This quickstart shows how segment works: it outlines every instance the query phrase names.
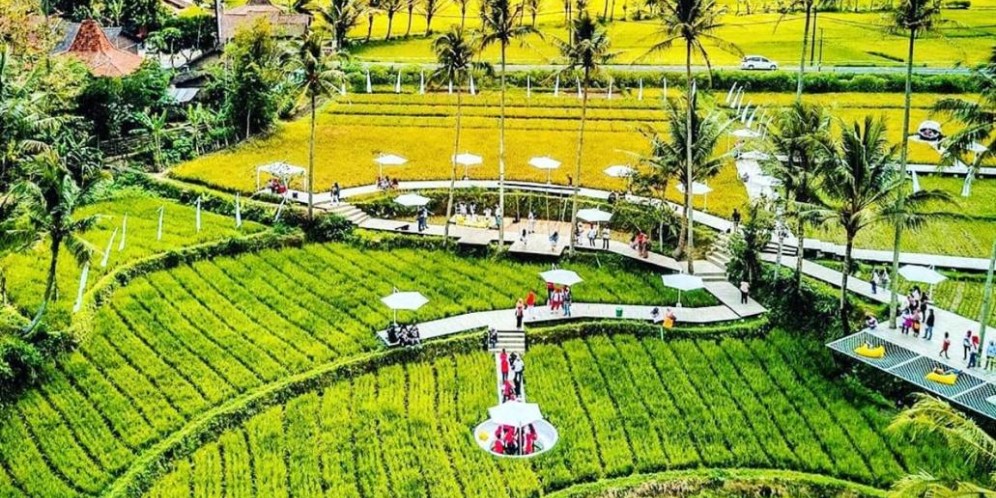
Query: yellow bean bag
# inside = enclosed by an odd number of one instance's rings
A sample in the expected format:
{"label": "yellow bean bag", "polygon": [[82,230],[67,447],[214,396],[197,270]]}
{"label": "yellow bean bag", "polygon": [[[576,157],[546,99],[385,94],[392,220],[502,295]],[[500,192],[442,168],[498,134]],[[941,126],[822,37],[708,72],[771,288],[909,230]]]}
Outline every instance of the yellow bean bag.
{"label": "yellow bean bag", "polygon": [[853,351],[857,354],[864,357],[878,359],[885,357],[885,349],[884,345],[880,345],[876,347],[870,347],[863,344],[857,348]]}
{"label": "yellow bean bag", "polygon": [[926,375],[926,379],[935,382],[942,384],[949,385],[953,385],[957,382],[958,374],[954,373],[946,374],[939,374],[932,371]]}

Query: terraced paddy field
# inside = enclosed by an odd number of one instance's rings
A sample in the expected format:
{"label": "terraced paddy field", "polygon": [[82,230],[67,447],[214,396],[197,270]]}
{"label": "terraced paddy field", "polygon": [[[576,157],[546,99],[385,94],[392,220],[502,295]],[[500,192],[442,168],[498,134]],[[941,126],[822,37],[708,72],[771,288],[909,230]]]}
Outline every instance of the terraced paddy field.
{"label": "terraced paddy field", "polygon": [[[320,115],[316,145],[316,184],[321,189],[330,188],[334,181],[345,187],[373,183],[379,173],[372,160],[380,151],[401,154],[410,160],[405,166],[387,168],[383,173],[404,180],[448,179],[455,115],[455,97],[443,94],[353,94],[328,105]],[[580,103],[569,88],[559,97],[538,93],[527,99],[522,90],[511,90],[508,103],[506,168],[509,179],[545,182],[547,174],[526,164],[532,156],[551,155],[564,163],[551,177],[555,183],[566,184],[574,171],[574,158]],[[581,185],[618,190],[625,187],[624,181],[607,177],[601,170],[612,164],[638,163],[638,156],[648,152],[648,141],[640,135],[641,128],[662,126],[660,90],[648,91],[641,102],[630,88],[625,97],[609,100],[602,96],[592,101],[587,128]],[[255,167],[278,160],[307,165],[309,127],[306,119],[281,125],[271,136],[254,140],[230,150],[206,156],[178,166],[170,173],[177,178],[248,192],[255,190]],[[486,163],[469,171],[470,178],[495,179],[498,175],[497,155],[498,95],[492,90],[465,100],[461,149],[483,155]],[[857,119],[867,114],[886,115],[893,137],[898,143],[900,135],[902,95],[845,93],[809,96],[812,101],[829,105],[833,113],[843,119]],[[715,190],[709,197],[710,210],[726,216],[746,201],[746,193],[731,161],[709,184]],[[758,93],[747,97],[754,104],[772,108],[790,104],[791,95]],[[927,118],[937,95],[917,95],[914,100],[913,123]],[[911,161],[938,162],[938,153],[926,145],[916,143],[911,144]],[[726,153],[736,140],[723,141],[718,154]],[[668,194],[677,201],[681,194],[675,190]],[[726,94],[713,96],[722,102]]]}
{"label": "terraced paddy field", "polygon": [[[217,408],[293,375],[365,354],[381,347],[373,332],[386,326],[391,317],[379,300],[395,287],[420,290],[431,300],[416,316],[424,321],[472,311],[509,308],[532,287],[542,284],[537,275],[548,265],[460,257],[440,251],[375,250],[335,244],[264,252],[231,258],[222,258],[141,276],[117,291],[97,313],[94,330],[77,351],[63,356],[46,372],[39,388],[28,391],[15,403],[0,410],[0,496],[79,496],[99,494],[139,457],[178,430]],[[678,296],[663,287],[657,274],[631,271],[602,259],[602,265],[571,264],[587,281],[574,291],[577,301],[616,302],[639,304],[673,302]],[[714,305],[713,297],[700,292],[683,295],[685,306]]]}
{"label": "terraced paddy field", "polygon": [[822,345],[782,330],[762,338],[713,341],[680,340],[666,341],[629,335],[595,336],[535,345],[528,353],[527,383],[530,400],[539,404],[560,433],[560,442],[552,452],[526,461],[496,459],[477,448],[471,431],[495,402],[493,356],[477,352],[433,353],[430,358],[387,365],[344,379],[253,415],[174,463],[171,470],[152,485],[148,496],[485,496],[508,497],[535,496],[586,481],[680,468],[790,468],[884,487],[911,469],[928,468],[947,474],[964,465],[925,441],[914,445],[893,440],[882,431],[893,411],[859,392],[823,376],[831,360]]}

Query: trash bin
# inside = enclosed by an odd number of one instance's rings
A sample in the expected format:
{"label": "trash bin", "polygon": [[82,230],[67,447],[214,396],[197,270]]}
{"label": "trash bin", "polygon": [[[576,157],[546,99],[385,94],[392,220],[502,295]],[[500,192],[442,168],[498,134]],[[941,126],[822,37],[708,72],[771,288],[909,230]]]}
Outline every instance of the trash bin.
{"label": "trash bin", "polygon": [[615,314],[616,318],[622,318],[623,316],[623,308],[621,307],[617,307],[615,311]]}

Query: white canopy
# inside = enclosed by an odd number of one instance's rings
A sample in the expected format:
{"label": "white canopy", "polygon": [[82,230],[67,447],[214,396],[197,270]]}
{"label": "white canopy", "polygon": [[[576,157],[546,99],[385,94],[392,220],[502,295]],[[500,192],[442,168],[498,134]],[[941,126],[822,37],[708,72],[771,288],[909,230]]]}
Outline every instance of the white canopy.
{"label": "white canopy", "polygon": [[390,166],[403,165],[408,161],[405,158],[394,154],[382,154],[375,158],[374,160],[378,165],[383,166]]}
{"label": "white canopy", "polygon": [[616,165],[608,167],[603,172],[608,176],[616,178],[626,178],[632,176],[636,171],[635,169],[627,165]]}
{"label": "white canopy", "polygon": [[547,156],[542,156],[540,157],[534,157],[529,160],[529,165],[538,169],[551,170],[559,168],[561,164],[560,162],[554,159]]}
{"label": "white canopy", "polygon": [[395,198],[395,202],[404,206],[408,207],[419,206],[423,206],[427,204],[431,199],[418,194],[410,193],[409,194],[405,194]]}
{"label": "white canopy", "polygon": [[948,278],[934,270],[923,266],[913,265],[905,265],[899,269],[898,273],[907,280],[914,282],[927,283],[925,284],[934,285],[943,281]]}
{"label": "white canopy", "polygon": [[417,310],[429,301],[428,299],[419,292],[395,292],[388,296],[381,298],[381,301],[392,310]]}
{"label": "white canopy", "polygon": [[612,216],[612,213],[606,212],[596,208],[592,208],[588,209],[582,209],[577,212],[577,216],[578,218],[588,222],[606,222],[610,220]]}
{"label": "white canopy", "polygon": [[693,275],[683,274],[672,274],[668,275],[662,275],[663,284],[668,287],[677,289],[680,291],[689,291],[703,288],[704,284],[702,278]]}
{"label": "white canopy", "polygon": [[464,166],[474,166],[482,164],[483,160],[481,156],[476,155],[469,153],[461,153],[453,156],[453,161],[457,164]]}
{"label": "white canopy", "polygon": [[769,159],[770,155],[766,153],[759,151],[754,150],[746,152],[739,155],[738,159],[747,160],[765,161]]}
{"label": "white canopy", "polygon": [[777,186],[781,184],[780,180],[772,176],[766,175],[755,175],[750,177],[749,183],[762,187],[772,187]]}
{"label": "white canopy", "polygon": [[518,401],[510,401],[499,405],[489,408],[489,414],[491,421],[497,424],[512,426],[518,428],[543,420],[542,415],[537,404],[533,403],[526,403]]}
{"label": "white canopy", "polygon": [[[692,182],[692,195],[702,195],[707,194],[713,190],[704,183],[696,182]],[[677,183],[676,187],[679,192],[684,193],[685,191],[685,187],[684,183]]]}
{"label": "white canopy", "polygon": [[572,286],[584,280],[574,271],[559,269],[542,272],[540,275],[545,282],[561,285]]}
{"label": "white canopy", "polygon": [[731,133],[734,137],[741,138],[757,138],[761,136],[760,132],[746,128],[736,130]]}
{"label": "white canopy", "polygon": [[257,167],[257,190],[260,186],[260,176],[263,172],[279,178],[284,179],[294,176],[298,176],[305,175],[306,171],[304,167],[294,166],[282,161],[280,162],[275,162]]}

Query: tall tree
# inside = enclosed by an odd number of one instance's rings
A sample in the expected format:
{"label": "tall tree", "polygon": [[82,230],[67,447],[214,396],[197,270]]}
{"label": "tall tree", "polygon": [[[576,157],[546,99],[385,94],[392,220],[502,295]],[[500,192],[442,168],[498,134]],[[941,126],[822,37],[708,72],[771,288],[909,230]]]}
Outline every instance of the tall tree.
{"label": "tall tree", "polygon": [[[916,401],[911,407],[897,414],[888,428],[889,432],[895,433],[905,437],[911,441],[917,441],[924,437],[938,437],[944,440],[950,448],[963,456],[966,464],[975,465],[992,472],[996,469],[996,439],[963,413],[955,409],[947,402],[926,394],[915,394]],[[950,483],[937,478],[925,471],[915,474],[909,475],[895,483],[888,496],[896,498],[930,497],[986,497],[996,495],[996,490],[984,488],[976,484],[963,482],[957,483],[952,487]],[[994,479],[994,475],[990,474],[990,485]]]}
{"label": "tall tree", "polygon": [[499,132],[499,210],[503,221],[498,225],[499,235],[499,250],[504,247],[505,177],[505,113],[506,91],[506,54],[508,46],[513,40],[522,38],[529,34],[538,33],[532,26],[523,26],[521,21],[524,14],[522,3],[512,7],[509,0],[484,0],[481,5],[481,14],[482,32],[480,36],[480,48],[482,52],[491,45],[497,44],[500,49],[500,99]]}
{"label": "tall tree", "polygon": [[470,4],[470,0],[455,0],[459,7],[461,19],[460,25],[460,29],[463,30],[465,29],[465,24],[467,11]]}
{"label": "tall tree", "polygon": [[979,94],[976,100],[969,100],[951,97],[938,100],[934,109],[952,117],[960,123],[962,128],[943,140],[944,162],[948,164],[962,163],[968,167],[961,195],[968,197],[971,193],[971,187],[976,171],[985,160],[996,156],[996,48],[994,48],[987,65],[977,70],[973,75],[979,89]]}
{"label": "tall tree", "polygon": [[831,117],[828,111],[822,107],[797,101],[790,107],[783,110],[777,115],[769,129],[768,136],[776,156],[785,156],[787,160],[773,162],[773,175],[780,180],[785,190],[783,199],[786,204],[786,216],[795,221],[795,231],[799,245],[799,256],[796,261],[795,279],[797,283],[801,281],[802,271],[802,243],[805,239],[807,220],[801,214],[800,206],[819,202],[819,196],[815,193],[825,165],[825,158],[822,152],[823,144],[831,141]]}
{"label": "tall tree", "polygon": [[386,13],[388,21],[387,31],[385,36],[385,40],[390,40],[392,32],[393,20],[395,16],[405,5],[403,0],[380,0],[379,4],[382,11]]}
{"label": "tall tree", "polygon": [[433,79],[443,85],[453,84],[456,92],[457,107],[454,140],[454,148],[451,160],[451,179],[448,196],[444,232],[444,238],[449,242],[449,230],[452,214],[456,179],[458,167],[456,157],[459,153],[460,149],[462,110],[462,86],[468,80],[475,65],[473,61],[476,53],[472,44],[464,35],[462,29],[453,26],[450,31],[436,39],[432,45],[437,58],[437,68],[433,74]]}
{"label": "tall tree", "polygon": [[375,16],[381,12],[381,0],[365,0],[365,5],[364,10],[367,16],[367,32],[365,40],[365,43],[370,43]]}
{"label": "tall tree", "polygon": [[[660,6],[662,10],[661,27],[657,34],[661,40],[652,46],[649,53],[665,50],[673,46],[676,41],[683,41],[685,45],[685,64],[687,95],[686,116],[686,128],[692,129],[693,111],[694,107],[693,103],[695,88],[691,70],[693,53],[696,52],[702,57],[711,73],[711,60],[703,42],[709,41],[730,52],[742,53],[736,46],[712,34],[720,25],[719,18],[726,10],[718,7],[715,0],[664,0]],[[688,182],[685,186],[684,209],[684,225],[675,256],[686,254],[689,275],[694,273],[693,252],[692,186]],[[691,168],[693,164],[693,152],[692,135],[688,133],[686,147],[686,168]],[[690,170],[686,172],[686,177],[690,182],[693,176]]]}
{"label": "tall tree", "polygon": [[310,30],[305,33],[301,39],[294,42],[287,57],[290,69],[300,74],[300,79],[297,83],[301,98],[308,99],[310,111],[309,161],[308,168],[308,216],[311,221],[314,217],[314,173],[317,105],[319,98],[329,95],[335,91],[336,85],[342,81],[343,76],[330,52],[331,48],[322,32]]}
{"label": "tall tree", "polygon": [[565,70],[580,72],[582,87],[582,103],[577,146],[570,232],[568,235],[570,254],[574,254],[575,232],[577,224],[578,199],[582,177],[582,161],[585,129],[590,88],[596,75],[601,72],[601,67],[613,58],[615,54],[609,52],[610,43],[605,29],[596,22],[584,8],[572,24],[572,38],[569,42],[558,41],[561,54],[567,61]]}
{"label": "tall tree", "polygon": [[362,0],[330,0],[328,4],[316,11],[316,12],[330,28],[333,34],[334,46],[335,50],[342,50],[345,46],[349,31],[356,26],[359,19],[363,13]]}
{"label": "tall tree", "polygon": [[225,67],[223,87],[225,94],[225,108],[234,129],[245,129],[245,139],[255,133],[270,129],[277,117],[277,89],[285,76],[279,67],[281,50],[273,36],[272,27],[266,19],[260,19],[249,28],[240,30],[235,35],[232,42],[225,46],[225,57],[228,63]]}
{"label": "tall tree", "polygon": [[90,260],[94,248],[81,236],[97,222],[97,216],[79,216],[77,210],[92,200],[94,192],[102,177],[100,171],[101,160],[99,151],[87,143],[88,138],[74,137],[69,131],[62,131],[53,145],[34,157],[27,165],[23,179],[14,186],[13,193],[24,210],[27,222],[24,228],[36,242],[48,241],[50,257],[45,289],[40,305],[34,317],[21,333],[27,339],[34,337],[38,326],[56,292],[59,257],[63,248],[68,250],[80,266]]}
{"label": "tall tree", "polygon": [[449,0],[422,0],[419,5],[419,10],[426,20],[426,28],[425,35],[428,36],[432,34],[432,22],[435,16],[447,6]]}
{"label": "tall tree", "polygon": [[[908,51],[907,55],[904,96],[904,106],[900,155],[900,166],[905,178],[907,166],[912,89],[912,76],[915,42],[918,36],[933,29],[940,18],[941,6],[940,0],[900,0],[893,13],[893,29],[906,31],[908,35]],[[915,216],[913,210],[903,207],[906,195],[898,195],[896,199],[895,211],[893,254],[890,282],[898,282],[900,247],[903,228],[914,223],[921,217]],[[896,328],[896,312],[898,305],[898,294],[890,289],[890,328]]]}
{"label": "tall tree", "polygon": [[844,331],[849,332],[847,291],[849,274],[853,271],[853,241],[862,230],[884,219],[884,214],[891,204],[895,191],[904,185],[905,173],[895,169],[894,160],[897,146],[889,144],[883,119],[866,116],[862,122],[855,122],[851,127],[843,126],[840,142],[825,144],[824,151],[829,157],[822,187],[823,206],[808,206],[806,211],[817,219],[837,223],[845,233],[846,241],[842,275],[839,311]]}

